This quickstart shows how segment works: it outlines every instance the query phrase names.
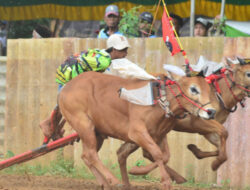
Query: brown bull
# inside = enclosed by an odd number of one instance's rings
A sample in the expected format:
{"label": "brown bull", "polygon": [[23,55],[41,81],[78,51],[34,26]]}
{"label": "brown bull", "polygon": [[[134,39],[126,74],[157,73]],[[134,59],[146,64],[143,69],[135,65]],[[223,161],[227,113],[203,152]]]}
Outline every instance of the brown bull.
{"label": "brown bull", "polygon": [[[215,170],[227,159],[226,152],[226,144],[227,132],[223,126],[218,124],[214,125],[211,121],[206,121],[194,116],[190,116],[182,120],[176,120],[173,130],[181,132],[198,133],[202,135],[210,142],[218,148],[218,151],[207,152],[203,152],[199,150],[196,146],[192,144],[188,145],[188,148],[193,152],[196,157],[200,159],[213,156],[217,156],[217,158],[212,165],[212,169]],[[236,65],[231,65],[233,76],[229,73],[223,78],[218,81],[221,92],[221,101],[216,111],[215,120],[222,124],[225,122],[230,112],[236,104],[246,96],[250,95],[249,89],[250,85],[250,64]],[[126,159],[128,155],[135,151],[138,147],[137,145],[130,143],[124,143],[120,148],[117,153],[118,153],[118,159],[121,166],[120,166],[124,171],[124,165],[126,165]],[[146,174],[156,167],[158,166],[154,163],[153,163],[145,167],[136,167],[131,169],[130,173],[137,175]],[[185,179],[173,170],[167,166],[165,166],[172,179],[179,183],[185,182]],[[165,140],[159,143],[165,150]],[[153,161],[152,157],[146,153],[143,155]],[[165,156],[170,156],[167,151]],[[124,179],[128,178],[125,175]],[[230,89],[232,86],[232,92]]]}
{"label": "brown bull", "polygon": [[[150,81],[146,81],[131,79],[124,79],[109,75],[92,72],[88,72],[80,75],[65,85],[58,97],[58,103],[62,114],[66,120],[78,134],[82,142],[83,151],[82,158],[101,185],[106,186],[118,184],[119,182],[102,163],[99,158],[97,152],[101,147],[103,140],[102,136],[110,136],[127,142],[131,142],[135,143],[150,153],[160,169],[162,180],[163,189],[171,189],[171,182],[169,176],[164,167],[166,161],[161,150],[155,142],[158,138],[162,138],[172,129],[171,124],[175,121],[175,117],[183,114],[185,110],[198,116],[208,119],[212,118],[215,110],[210,102],[211,92],[208,84],[203,77],[182,78],[179,82],[182,92],[176,84],[170,86],[166,86],[167,92],[165,97],[170,103],[169,108],[171,111],[171,117],[166,118],[166,113],[159,104],[148,106],[143,106],[131,103],[125,100],[119,98],[118,90],[122,87],[129,89],[135,89],[146,85]],[[204,106],[195,106],[194,101],[195,103]],[[157,136],[160,131],[161,137]]]}

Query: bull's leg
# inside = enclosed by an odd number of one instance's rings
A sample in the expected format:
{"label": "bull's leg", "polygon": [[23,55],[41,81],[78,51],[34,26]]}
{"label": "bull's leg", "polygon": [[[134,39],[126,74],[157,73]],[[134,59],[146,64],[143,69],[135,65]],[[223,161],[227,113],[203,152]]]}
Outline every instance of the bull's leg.
{"label": "bull's leg", "polygon": [[[106,180],[104,176],[103,178],[103,176],[96,168],[91,165],[89,165],[85,164],[90,168],[91,171],[94,175],[99,183],[102,187],[102,188],[109,187],[109,185]],[[97,139],[96,147],[97,151],[99,151],[103,143],[105,138],[96,132],[96,141]]]}
{"label": "bull's leg", "polygon": [[165,169],[163,159],[163,154],[161,150],[157,144],[156,144],[147,131],[146,127],[143,122],[140,122],[136,121],[138,122],[134,125],[131,125],[129,128],[129,132],[128,134],[129,138],[144,149],[148,151],[150,153],[157,164],[159,168],[161,176],[161,179],[163,187],[164,190],[168,190],[171,189],[171,182],[170,177],[166,170]]}
{"label": "bull's leg", "polygon": [[102,146],[104,141],[107,137],[98,133],[99,132],[96,132],[97,143],[97,147],[96,148],[98,153],[99,151],[100,150]]}
{"label": "bull's leg", "polygon": [[98,141],[96,137],[95,128],[90,118],[84,113],[80,114],[79,112],[74,118],[70,117],[65,119],[69,122],[71,126],[75,129],[79,136],[82,141],[83,152],[82,157],[82,158],[86,164],[90,169],[96,177],[99,183],[104,186],[110,185],[114,185],[119,184],[119,182],[117,178],[104,166],[98,156],[97,152],[98,146],[100,146],[102,143]]}
{"label": "bull's leg", "polygon": [[187,180],[176,172],[176,171],[167,166],[168,160],[169,162],[170,155],[168,143],[167,139],[167,135],[161,142],[161,146],[160,146],[163,151],[164,155],[164,159],[166,163],[165,166],[166,171],[168,172],[172,180],[179,184],[182,183],[186,182]]}
{"label": "bull's leg", "polygon": [[[217,156],[219,155],[219,151],[218,150],[214,151],[207,152],[200,150],[197,146],[193,144],[190,144],[187,146],[190,151],[199,159],[203,159],[204,158]],[[204,135],[204,136],[210,143],[214,145],[218,148],[220,145],[220,139],[219,135],[215,133],[211,133],[211,134]]]}
{"label": "bull's leg", "polygon": [[49,117],[40,123],[40,125],[39,125],[44,135],[45,136],[49,138],[53,135],[53,139],[55,140],[61,137],[63,137],[62,136],[64,132],[62,129],[65,123],[65,120],[62,120],[61,122],[62,116],[62,115],[60,111],[58,104],[54,109]]}
{"label": "bull's leg", "polygon": [[122,144],[120,148],[117,151],[118,160],[121,173],[123,184],[127,187],[131,186],[130,185],[127,172],[127,166],[126,168],[127,162],[126,163],[127,159],[128,156],[139,148],[139,146],[133,143],[129,143],[127,142],[123,144]]}
{"label": "bull's leg", "polygon": [[226,161],[227,159],[226,146],[226,142],[228,135],[228,133],[225,128],[221,125],[223,128],[221,129],[220,142],[219,150],[219,154],[217,158],[212,164],[212,168],[214,171],[218,169],[220,165]]}
{"label": "bull's leg", "polygon": [[[129,172],[130,174],[137,175],[145,175],[149,173],[151,171],[157,167],[157,165],[154,161],[152,157],[148,152],[144,151],[143,152],[143,156],[147,158],[148,159],[154,163],[152,163],[146,166],[139,166],[141,167],[136,166],[132,168]],[[172,180],[179,184],[181,183],[185,183],[187,180],[176,172],[176,171],[172,169],[166,165],[165,164],[165,168],[169,174]],[[161,142],[161,146],[160,146],[163,152],[164,158],[164,162],[167,163],[169,159],[170,155],[168,146],[167,139],[165,139]]]}
{"label": "bull's leg", "polygon": [[210,120],[209,122],[206,122],[206,124],[203,128],[205,135],[204,135],[206,139],[218,148],[218,150],[209,152],[204,152],[199,149],[194,145],[192,144],[188,145],[189,150],[191,150],[194,155],[199,159],[208,157],[217,156],[216,160],[213,162],[212,167],[213,170],[217,170],[220,165],[224,162],[225,162],[227,158],[226,151],[226,141],[228,134],[228,133],[224,127],[223,125],[222,125],[218,122],[214,120]]}
{"label": "bull's leg", "polygon": [[[155,163],[153,163],[146,166],[136,166],[132,168],[129,172],[130,174],[137,175],[145,175],[157,167],[157,164]],[[168,162],[170,155],[169,153],[167,140],[164,138],[160,143],[159,145],[163,154],[163,161],[165,165]],[[143,156],[148,159],[152,162],[154,162],[154,160],[150,153],[145,150],[143,150]]]}

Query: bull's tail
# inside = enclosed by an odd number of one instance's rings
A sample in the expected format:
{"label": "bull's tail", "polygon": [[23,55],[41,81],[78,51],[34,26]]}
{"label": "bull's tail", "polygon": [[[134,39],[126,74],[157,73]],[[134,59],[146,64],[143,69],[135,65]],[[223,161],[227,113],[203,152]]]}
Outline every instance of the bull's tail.
{"label": "bull's tail", "polygon": [[62,114],[61,113],[58,104],[54,109],[51,115],[51,126],[50,126],[53,132],[52,137],[53,140],[56,140],[62,137],[64,133],[63,127],[66,122],[66,120],[62,118]]}
{"label": "bull's tail", "polygon": [[[62,129],[66,121],[64,120],[66,119],[62,119],[62,115],[60,111],[58,104],[53,110],[49,118],[43,122],[42,126],[43,126],[42,128],[48,128],[50,129],[46,131],[52,131],[48,133],[52,133],[49,135],[50,134],[45,135],[45,137],[43,143],[43,144],[47,144],[51,138],[54,140],[56,140],[62,137],[64,133],[64,130]],[[39,126],[41,127],[41,125]]]}

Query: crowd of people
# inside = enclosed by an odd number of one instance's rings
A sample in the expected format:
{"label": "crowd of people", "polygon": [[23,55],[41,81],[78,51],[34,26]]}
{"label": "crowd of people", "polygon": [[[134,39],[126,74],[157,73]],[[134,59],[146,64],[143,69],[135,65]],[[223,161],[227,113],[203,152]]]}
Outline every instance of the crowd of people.
{"label": "crowd of people", "polygon": [[[103,23],[97,33],[97,38],[107,39],[110,35],[115,34],[120,34],[126,36],[126,34],[122,33],[119,29],[119,23],[122,17],[119,10],[118,6],[114,5],[110,5],[106,7],[104,15]],[[154,26],[155,25],[154,20],[154,16],[149,12],[141,12],[139,16],[138,33],[139,35],[134,37],[141,37],[145,38],[146,37],[153,38],[161,36],[161,26],[156,29]],[[201,17],[197,17],[195,21],[194,32],[194,36],[196,37],[211,36],[218,35],[217,29],[215,25],[214,25],[205,18]],[[180,16],[170,12],[170,17],[172,18],[172,22],[178,36],[187,36],[187,28],[186,31],[186,35],[184,31],[183,33],[184,28],[184,24],[189,24],[187,23],[183,22],[187,20],[180,17]],[[32,38],[46,38],[55,37],[52,31],[46,26],[38,24],[34,29],[32,33]],[[1,50],[0,55],[6,55],[7,37],[7,21],[0,21],[0,42]],[[224,34],[220,32],[220,36]],[[219,20],[216,16],[216,19]]]}
{"label": "crowd of people", "polygon": [[[119,8],[115,5],[109,5],[108,7],[107,5],[105,12],[104,19],[105,25],[104,23],[103,27],[99,32],[97,36],[99,38],[107,38],[112,34],[120,34],[125,35],[120,31],[119,30],[119,21],[121,18],[121,16],[119,12]],[[157,37],[155,33],[154,27],[152,27],[154,18],[152,14],[149,12],[142,12],[139,17],[140,22],[139,23],[139,36],[137,37],[147,37],[152,38]],[[209,29],[212,27],[212,23],[208,20],[207,19],[202,17],[198,17],[195,21],[194,32],[194,36],[197,37],[201,37],[208,36],[209,34]],[[173,13],[170,13],[170,17],[172,18],[172,22],[178,36],[182,36],[181,32],[180,31],[184,24],[184,19],[180,17],[180,16]],[[212,35],[211,32],[210,35]]]}

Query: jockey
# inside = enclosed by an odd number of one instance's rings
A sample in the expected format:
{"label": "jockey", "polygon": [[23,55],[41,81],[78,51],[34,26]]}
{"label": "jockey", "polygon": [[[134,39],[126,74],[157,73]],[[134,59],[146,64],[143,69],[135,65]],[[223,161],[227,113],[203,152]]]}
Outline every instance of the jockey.
{"label": "jockey", "polygon": [[[103,72],[110,66],[111,60],[123,58],[127,56],[127,51],[130,46],[125,36],[118,34],[112,34],[107,40],[107,49],[101,49],[103,50],[95,49],[90,49],[87,51],[68,57],[64,63],[57,68],[56,75],[56,81],[59,85],[58,90],[59,92],[66,83],[80,74],[84,72],[90,71]],[[45,120],[40,123],[40,128],[42,129],[43,133],[46,137],[50,138],[54,132],[51,126],[51,118],[59,114],[58,118],[61,119],[61,115],[58,111],[58,104],[54,109],[51,116]],[[53,113],[57,113],[56,115]]]}

